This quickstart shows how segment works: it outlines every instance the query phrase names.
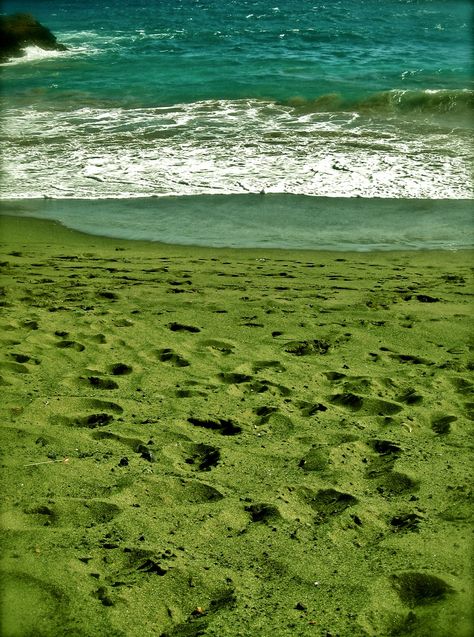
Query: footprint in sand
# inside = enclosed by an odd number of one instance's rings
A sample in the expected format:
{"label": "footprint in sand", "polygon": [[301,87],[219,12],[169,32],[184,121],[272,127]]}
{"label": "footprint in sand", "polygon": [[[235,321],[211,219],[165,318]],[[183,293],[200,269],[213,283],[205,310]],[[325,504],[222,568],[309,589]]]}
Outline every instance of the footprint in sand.
{"label": "footprint in sand", "polygon": [[13,352],[8,355],[12,360],[19,364],[23,364],[28,363],[36,365],[40,365],[40,360],[36,358],[33,358],[28,355]]}
{"label": "footprint in sand", "polygon": [[36,320],[26,320],[22,322],[22,326],[27,329],[34,331],[38,330],[39,328],[39,322]]}
{"label": "footprint in sand", "polygon": [[283,519],[277,506],[271,504],[265,503],[257,503],[245,507],[245,511],[249,513],[252,522],[257,522],[264,523],[272,521]]}
{"label": "footprint in sand", "polygon": [[216,595],[209,601],[204,614],[202,609],[199,608],[193,611],[185,621],[176,625],[165,632],[161,633],[158,637],[197,637],[201,635],[205,635],[210,621],[213,615],[221,611],[233,609],[236,606],[237,599],[233,588],[223,590],[220,594]]}
{"label": "footprint in sand", "polygon": [[434,416],[431,421],[431,427],[434,432],[439,435],[444,435],[448,434],[451,430],[451,423],[457,421],[457,417],[453,415],[441,415],[439,416]]}
{"label": "footprint in sand", "polygon": [[430,605],[441,601],[445,599],[455,591],[449,584],[439,577],[426,573],[410,572],[392,575],[390,579],[393,587],[397,593],[401,601],[410,608],[414,608],[420,606]]}
{"label": "footprint in sand", "polygon": [[304,401],[301,401],[297,403],[301,411],[302,416],[309,417],[313,416],[318,413],[327,411],[327,406],[321,403],[312,403]]}
{"label": "footprint in sand", "polygon": [[200,341],[199,345],[201,349],[210,351],[212,353],[226,356],[234,353],[235,345],[229,342],[211,339]]}
{"label": "footprint in sand", "polygon": [[[69,398],[53,402],[53,406],[57,407],[58,413],[53,413],[49,418],[49,422],[54,425],[58,424],[63,425],[93,429],[105,426],[114,421],[114,414],[119,414],[123,413],[123,408],[116,403],[94,399],[76,399]],[[81,413],[74,415],[63,415],[64,407],[68,414],[77,409]],[[90,410],[94,413],[83,413]]]}
{"label": "footprint in sand", "polygon": [[299,462],[299,467],[308,472],[323,472],[328,468],[329,462],[329,454],[327,445],[318,445],[313,446]]}
{"label": "footprint in sand", "polygon": [[119,295],[114,292],[106,290],[102,290],[97,293],[97,295],[100,299],[104,299],[114,301],[120,299]]}
{"label": "footprint in sand", "polygon": [[191,468],[195,469],[198,471],[209,471],[219,464],[221,457],[221,453],[219,449],[211,445],[188,443],[182,443],[181,446],[183,453],[184,462]]}
{"label": "footprint in sand", "polygon": [[278,408],[273,406],[262,406],[255,409],[255,412],[258,418],[256,425],[262,425],[267,423],[272,415],[279,412]]}
{"label": "footprint in sand", "polygon": [[451,380],[457,392],[462,395],[473,395],[474,391],[474,386],[472,382],[463,378],[456,377]]}
{"label": "footprint in sand", "polygon": [[71,527],[90,527],[109,522],[117,516],[121,511],[120,507],[112,503],[99,500],[87,499],[88,500],[75,499],[71,499],[58,501],[52,504],[35,506],[25,511],[36,523],[42,526]]}
{"label": "footprint in sand", "polygon": [[175,393],[177,397],[182,398],[186,398],[198,396],[204,397],[207,396],[207,392],[205,390],[202,386],[200,382],[191,380],[186,380],[183,384],[187,386],[183,388],[179,385],[178,385]]}
{"label": "footprint in sand", "polygon": [[197,333],[201,331],[201,329],[197,327],[189,325],[182,324],[174,322],[173,322],[168,325],[168,326],[171,331],[175,332],[180,331],[184,331],[192,333]]}
{"label": "footprint in sand", "polygon": [[280,395],[285,397],[289,396],[293,393],[290,389],[283,385],[275,383],[271,381],[263,379],[254,381],[250,383],[246,386],[248,391],[254,393],[261,393],[268,392],[274,395]]}
{"label": "footprint in sand", "polygon": [[409,513],[404,513],[391,517],[390,524],[394,532],[418,531],[420,523],[423,521],[423,517],[416,513],[411,512]]}
{"label": "footprint in sand", "polygon": [[96,376],[89,376],[85,379],[90,386],[97,389],[106,390],[111,390],[118,389],[119,385],[114,381],[110,379],[103,378]]}
{"label": "footprint in sand", "polygon": [[177,501],[181,501],[196,504],[219,501],[225,497],[219,490],[212,486],[203,482],[196,480],[179,480],[178,490],[176,495]]}
{"label": "footprint in sand", "polygon": [[171,348],[167,348],[156,351],[158,358],[161,362],[166,362],[176,367],[186,367],[190,365],[190,363],[180,355],[174,352]]}
{"label": "footprint in sand", "polygon": [[291,341],[286,344],[283,351],[296,356],[319,355],[326,355],[332,345],[322,340],[316,340],[300,341]]}
{"label": "footprint in sand", "polygon": [[408,405],[413,406],[421,404],[423,401],[423,396],[417,392],[417,390],[413,388],[410,388],[397,397],[397,400]]}
{"label": "footprint in sand", "polygon": [[222,435],[227,436],[236,435],[242,432],[242,428],[231,420],[227,419],[204,419],[193,417],[189,417],[188,422],[195,426],[216,431]]}
{"label": "footprint in sand", "polygon": [[301,487],[298,492],[303,501],[313,509],[316,513],[315,523],[319,524],[326,523],[331,519],[343,513],[346,509],[355,505],[358,503],[358,499],[350,494],[338,491],[332,488],[326,489],[322,489],[316,492],[306,487]]}
{"label": "footprint in sand", "polygon": [[132,373],[133,369],[132,367],[126,364],[122,363],[118,363],[111,365],[109,368],[109,372],[113,375],[127,375],[131,373]]}
{"label": "footprint in sand", "polygon": [[16,374],[29,374],[30,372],[29,368],[25,365],[21,363],[15,362],[0,362],[0,369]]}
{"label": "footprint in sand", "polygon": [[217,374],[217,378],[221,381],[227,384],[240,384],[248,382],[252,380],[252,376],[243,373],[225,372]]}
{"label": "footprint in sand", "polygon": [[23,573],[14,573],[4,572],[2,576],[2,634],[6,636],[39,635],[38,626],[48,626],[47,633],[59,635],[63,632],[64,624],[63,618],[67,615],[69,608],[69,600],[66,593],[50,583]]}
{"label": "footprint in sand", "polygon": [[[93,432],[92,438],[96,440],[112,440],[128,447],[143,459],[153,463],[157,460],[153,448],[153,442],[151,439],[146,445],[144,441],[138,438],[124,436],[108,431],[102,431]],[[128,458],[122,458],[119,462],[119,466],[128,466],[129,463]]]}
{"label": "footprint in sand", "polygon": [[369,415],[391,415],[399,412],[404,408],[400,404],[376,398],[369,398],[350,392],[345,392],[330,396],[330,402],[335,405],[339,406],[354,412],[360,412]]}
{"label": "footprint in sand", "polygon": [[56,342],[56,347],[62,349],[70,349],[79,352],[81,352],[85,350],[85,346],[82,344],[78,342],[71,340],[62,340],[57,343]]}
{"label": "footprint in sand", "polygon": [[385,440],[373,440],[371,446],[378,455],[371,462],[366,474],[368,478],[375,481],[376,485],[376,489],[380,494],[388,496],[395,496],[400,495],[406,492],[417,491],[419,483],[406,474],[392,470],[396,461],[402,451],[401,447],[395,443]]}
{"label": "footprint in sand", "polygon": [[392,358],[403,364],[424,365],[430,366],[434,364],[432,362],[424,358],[412,355],[402,354],[390,354],[391,358]]}
{"label": "footprint in sand", "polygon": [[115,419],[111,414],[101,412],[103,413],[96,413],[83,416],[69,416],[55,415],[50,418],[50,422],[55,425],[63,425],[76,427],[93,429],[109,425]]}
{"label": "footprint in sand", "polygon": [[286,369],[279,360],[272,360],[270,361],[257,361],[251,366],[255,374],[263,370],[269,369],[276,372],[281,373],[287,370]]}

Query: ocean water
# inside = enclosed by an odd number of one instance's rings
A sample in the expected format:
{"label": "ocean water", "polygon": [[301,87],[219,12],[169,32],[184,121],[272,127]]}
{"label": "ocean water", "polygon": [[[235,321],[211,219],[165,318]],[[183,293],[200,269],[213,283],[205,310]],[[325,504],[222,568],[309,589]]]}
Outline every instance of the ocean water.
{"label": "ocean water", "polygon": [[[472,5],[466,0],[84,0],[3,0],[2,13],[31,12],[69,48],[66,52],[46,52],[31,46],[24,56],[1,66],[1,96],[3,165],[0,192],[4,209],[54,218],[97,233],[190,243],[206,243],[204,228],[220,227],[224,235],[207,239],[213,245],[271,244],[276,222],[283,229],[278,245],[323,244],[364,249],[372,246],[453,247],[470,244],[473,226],[468,202],[473,198],[472,161],[473,142]],[[355,198],[379,200],[379,216],[372,205],[368,214]],[[252,234],[245,225],[252,214],[258,218]],[[216,226],[216,214],[225,215],[227,227]],[[183,206],[192,206],[195,212],[182,216]],[[173,232],[164,232],[166,214]],[[61,201],[61,205],[48,204],[45,197]],[[103,204],[84,206],[85,200]],[[407,222],[414,231],[407,237]]]}

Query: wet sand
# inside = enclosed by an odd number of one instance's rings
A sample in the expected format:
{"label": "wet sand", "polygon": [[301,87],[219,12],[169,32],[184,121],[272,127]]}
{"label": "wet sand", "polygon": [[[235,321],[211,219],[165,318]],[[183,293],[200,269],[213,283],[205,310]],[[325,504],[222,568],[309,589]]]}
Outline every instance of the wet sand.
{"label": "wet sand", "polygon": [[339,253],[189,248],[100,238],[73,232],[51,222],[2,216],[0,223],[2,247],[2,350],[0,354],[2,470],[2,634],[6,637],[122,637],[389,636],[467,637],[472,634],[471,600],[472,374],[468,342],[472,327],[472,252]]}

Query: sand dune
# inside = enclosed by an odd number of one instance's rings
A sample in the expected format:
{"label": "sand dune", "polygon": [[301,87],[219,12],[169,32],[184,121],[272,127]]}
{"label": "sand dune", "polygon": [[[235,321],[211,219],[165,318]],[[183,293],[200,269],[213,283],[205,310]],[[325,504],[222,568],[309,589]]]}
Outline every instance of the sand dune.
{"label": "sand dune", "polygon": [[0,220],[2,240],[2,347],[0,369],[2,392],[2,634],[6,636],[220,636],[467,636],[471,634],[470,526],[472,522],[470,426],[472,375],[468,343],[472,322],[471,253],[325,253],[187,248],[89,237],[44,221],[4,217]]}

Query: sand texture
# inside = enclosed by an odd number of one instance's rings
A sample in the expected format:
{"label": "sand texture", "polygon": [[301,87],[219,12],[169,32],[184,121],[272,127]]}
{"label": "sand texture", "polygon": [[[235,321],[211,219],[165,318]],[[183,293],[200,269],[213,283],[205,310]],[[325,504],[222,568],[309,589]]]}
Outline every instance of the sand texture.
{"label": "sand texture", "polygon": [[2,637],[198,637],[392,636],[467,637],[471,635],[471,467],[472,372],[468,340],[472,325],[471,253],[333,253],[212,250],[110,240],[78,234],[49,222],[3,217],[0,222],[2,238],[1,400],[2,572]]}

